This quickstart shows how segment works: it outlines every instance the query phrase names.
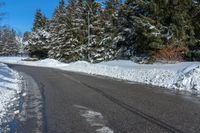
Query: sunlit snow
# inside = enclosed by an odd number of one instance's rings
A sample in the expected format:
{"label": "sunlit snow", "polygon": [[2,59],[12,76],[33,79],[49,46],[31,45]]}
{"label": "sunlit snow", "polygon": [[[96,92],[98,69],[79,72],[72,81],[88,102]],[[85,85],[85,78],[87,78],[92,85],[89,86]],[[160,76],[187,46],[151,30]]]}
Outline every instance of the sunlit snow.
{"label": "sunlit snow", "polygon": [[[14,105],[19,99],[19,94],[21,91],[20,83],[21,83],[19,74],[11,69],[6,65],[0,63],[0,125],[5,122],[7,122],[9,121],[7,116],[5,115],[8,115],[8,111],[11,112],[12,112],[11,110],[13,110],[13,113],[14,114],[18,114],[19,110],[14,110],[12,109],[11,109]],[[1,128],[0,131],[1,133]]]}
{"label": "sunlit snow", "polygon": [[159,63],[153,64],[138,64],[131,61],[119,60],[110,61],[106,62],[102,62],[97,64],[93,64],[83,61],[79,61],[67,64],[66,63],[62,63],[56,60],[52,59],[47,59],[39,61],[32,62],[30,61],[21,61],[21,57],[2,57],[1,56],[0,61],[10,63],[28,65],[33,66],[48,67],[60,69],[69,71],[82,72],[90,74],[97,75],[107,76],[119,79],[137,82],[154,85],[166,88],[172,89],[176,89],[190,92],[195,93],[200,93],[200,62],[184,62],[173,64],[163,64]]}

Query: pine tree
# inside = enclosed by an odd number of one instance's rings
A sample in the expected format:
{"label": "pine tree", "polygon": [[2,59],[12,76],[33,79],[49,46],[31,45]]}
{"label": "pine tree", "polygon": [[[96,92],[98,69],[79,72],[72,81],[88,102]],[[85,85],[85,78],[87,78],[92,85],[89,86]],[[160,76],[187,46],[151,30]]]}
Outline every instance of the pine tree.
{"label": "pine tree", "polygon": [[50,35],[47,31],[43,30],[39,30],[36,32],[32,32],[30,38],[28,42],[28,50],[29,56],[36,58],[43,59],[48,57],[48,53],[50,48],[49,46],[50,40]]}
{"label": "pine tree", "polygon": [[100,40],[102,35],[102,31],[100,21],[100,15],[101,13],[99,9],[100,7],[99,3],[98,3],[93,0],[87,0],[85,3],[87,15],[87,38],[86,49],[85,56],[88,61],[93,62],[97,61],[98,60],[102,60],[102,55],[101,57],[102,50],[101,45],[100,47],[99,42]]}
{"label": "pine tree", "polygon": [[104,30],[104,34],[106,41],[105,43],[107,48],[106,49],[110,50],[106,52],[108,56],[105,58],[108,60],[116,58],[118,55],[116,54],[118,50],[119,51],[117,44],[118,35],[120,26],[121,25],[119,21],[119,15],[122,5],[122,1],[120,0],[109,0],[105,2],[105,8],[103,12],[103,16],[104,24],[103,23]]}
{"label": "pine tree", "polygon": [[13,55],[17,55],[18,53],[19,48],[16,38],[16,31],[13,29],[7,26],[4,26],[0,27],[0,55],[8,56]]}
{"label": "pine tree", "polygon": [[36,12],[35,19],[33,27],[33,31],[30,36],[30,38],[28,42],[29,45],[28,46],[29,55],[32,57],[35,57],[41,59],[46,58],[48,57],[48,53],[50,49],[50,34],[47,30],[48,25],[48,21],[46,17],[41,13],[41,10],[37,10]]}
{"label": "pine tree", "polygon": [[118,28],[117,34],[114,39],[114,43],[116,47],[117,51],[116,56],[121,59],[129,59],[133,56],[134,56],[136,50],[139,44],[137,41],[137,33],[136,29],[137,23],[136,25],[137,20],[137,18],[139,22],[139,17],[137,17],[137,14],[141,12],[143,12],[138,9],[138,5],[137,1],[133,0],[127,0],[120,8],[118,12],[118,23],[117,30]]}
{"label": "pine tree", "polygon": [[[48,57],[59,59],[61,56],[59,52],[60,52],[60,45],[63,45],[63,41],[62,43],[60,37],[61,36],[65,35],[59,31],[67,30],[66,29],[66,23],[67,25],[66,18],[67,18],[66,13],[65,3],[64,0],[60,0],[58,7],[55,9],[53,18],[50,22],[49,30],[51,34],[51,49],[48,54],[50,56]],[[59,34],[60,32],[61,34],[61,35]]]}
{"label": "pine tree", "polygon": [[89,1],[86,1],[86,7],[88,14],[87,20],[88,22],[88,32],[86,48],[86,52],[87,60],[93,63],[101,62],[101,61],[113,59],[115,58],[114,55],[113,45],[112,40],[113,42],[113,35],[116,34],[112,32],[117,28],[113,26],[112,15],[111,16],[107,9],[103,9],[101,4],[97,2],[91,0],[87,0]]}
{"label": "pine tree", "polygon": [[[55,23],[54,29],[57,29],[56,31],[54,30],[53,36],[54,40],[52,42],[53,49],[51,50],[49,54],[62,61],[67,62],[75,61],[81,59],[81,44],[85,43],[84,42],[85,32],[83,26],[84,28],[84,16],[82,15],[84,11],[83,2],[82,0],[72,0],[74,1],[69,1],[69,3],[67,7],[63,6],[60,5],[57,11],[53,20],[53,22],[57,20],[59,20],[56,25]],[[62,3],[61,1],[60,4]]]}
{"label": "pine tree", "polygon": [[35,18],[33,26],[33,31],[36,32],[37,30],[44,29],[47,23],[47,19],[42,13],[40,9],[37,9],[35,14]]}
{"label": "pine tree", "polygon": [[85,16],[86,16],[85,12],[84,1],[82,0],[71,0],[69,4],[67,9],[68,9],[70,25],[70,30],[69,34],[70,38],[69,39],[71,46],[69,46],[69,50],[66,52],[67,56],[66,55],[67,60],[72,61],[80,60],[84,58],[83,54],[83,45],[85,42],[86,38],[86,25]]}
{"label": "pine tree", "polygon": [[[189,43],[193,40],[193,35],[194,35],[191,24],[191,20],[189,19],[188,12],[191,8],[191,0],[178,1],[160,0],[147,1],[145,0],[127,0],[121,9],[119,19],[121,24],[118,40],[118,45],[121,49],[125,46],[124,50],[133,51],[130,53],[141,54],[152,55],[153,52],[166,47],[184,47],[184,44]],[[123,50],[122,55],[127,52]],[[127,57],[127,55],[124,56]]]}
{"label": "pine tree", "polygon": [[193,1],[195,0],[193,0],[192,6],[192,10],[191,8],[189,15],[191,16],[192,20],[192,24],[194,28],[194,35],[196,40],[194,41],[196,42],[190,43],[190,45],[188,47],[189,49],[186,54],[186,59],[191,60],[200,61],[200,33],[199,35],[200,27],[200,1],[198,0]]}

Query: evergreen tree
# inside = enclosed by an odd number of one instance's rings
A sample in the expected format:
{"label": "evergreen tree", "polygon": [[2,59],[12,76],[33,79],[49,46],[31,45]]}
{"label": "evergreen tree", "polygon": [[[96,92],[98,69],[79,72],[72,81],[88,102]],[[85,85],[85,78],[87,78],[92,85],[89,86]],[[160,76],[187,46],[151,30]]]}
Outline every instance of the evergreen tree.
{"label": "evergreen tree", "polygon": [[[84,12],[83,1],[81,0],[71,0],[73,1],[69,1],[69,3],[67,7],[63,6],[60,5],[56,14],[53,20],[54,22],[57,18],[59,20],[57,24],[55,24],[54,29],[58,29],[58,31],[55,31],[53,35],[56,35],[52,38],[54,38],[54,42],[53,40],[52,43],[53,48],[50,52],[49,54],[62,61],[67,62],[75,61],[81,59],[81,44],[85,43],[84,42],[85,37],[84,24],[84,16],[82,15]],[[61,1],[60,4],[62,3]]]}
{"label": "evergreen tree", "polygon": [[62,31],[66,30],[66,23],[67,25],[66,18],[67,20],[66,11],[65,4],[64,0],[60,0],[58,7],[55,9],[53,18],[50,22],[49,30],[51,34],[51,49],[48,54],[50,56],[48,57],[59,59],[61,56],[59,52],[60,52],[60,45],[64,45],[63,44],[62,40],[59,38],[65,34],[62,32],[61,34],[61,30]]}
{"label": "evergreen tree", "polygon": [[108,57],[106,59],[110,60],[111,59],[118,58],[119,55],[115,53],[119,53],[116,51],[120,51],[121,47],[120,48],[117,46],[118,40],[118,36],[120,25],[121,25],[119,21],[119,16],[122,5],[122,4],[121,0],[109,0],[105,2],[105,8],[103,14],[104,25],[103,23],[104,31],[104,33],[103,33],[107,41],[105,42],[106,46],[109,51],[107,51],[107,53]]}
{"label": "evergreen tree", "polygon": [[2,26],[4,27],[0,27],[0,55],[8,56],[13,55],[17,55],[18,53],[19,48],[16,38],[16,34],[15,30],[7,26]]}
{"label": "evergreen tree", "polygon": [[70,61],[74,61],[83,59],[84,57],[82,53],[83,47],[82,47],[85,42],[86,38],[86,29],[85,12],[84,1],[82,0],[71,0],[67,8],[68,12],[69,22],[70,22],[70,26],[69,30],[70,30],[68,37],[69,35],[69,41],[66,43],[70,43],[71,45],[67,47],[69,48],[66,52],[66,59]]}
{"label": "evergreen tree", "polygon": [[102,60],[102,54],[101,56],[102,50],[102,48],[100,44],[100,40],[102,36],[101,17],[100,19],[101,12],[99,3],[98,3],[93,0],[86,0],[85,4],[86,8],[87,16],[87,20],[85,21],[89,22],[87,24],[87,36],[86,49],[85,56],[88,61],[93,62],[100,60]]}
{"label": "evergreen tree", "polygon": [[50,48],[49,44],[50,42],[50,35],[47,31],[43,30],[39,30],[36,32],[32,32],[30,38],[28,42],[28,50],[29,56],[41,59],[47,58],[48,57],[48,53]]}
{"label": "evergreen tree", "polygon": [[[103,9],[101,4],[97,2],[90,0],[88,0],[86,4],[87,4],[88,18],[88,28],[87,47],[87,55],[88,61],[93,62],[93,63],[100,62],[106,60],[114,59],[115,57],[115,52],[113,42],[113,38],[117,32],[117,17],[119,5],[116,7],[115,11],[111,10],[114,8],[109,5],[111,4],[115,5],[115,3],[108,2],[105,4],[106,8],[104,9]],[[116,3],[118,2],[116,1],[115,1]]]}
{"label": "evergreen tree", "polygon": [[54,13],[53,19],[49,21],[42,14],[40,10],[37,10],[34,23],[32,36],[31,43],[34,44],[34,48],[40,49],[44,49],[48,52],[48,56],[65,62],[70,62],[80,60],[86,60],[94,63],[106,60],[111,60],[117,58],[126,59],[130,59],[135,55],[139,56],[144,55],[153,57],[158,51],[170,48],[171,49],[175,49],[180,48],[184,49],[180,56],[186,52],[187,59],[199,58],[200,40],[199,32],[200,28],[200,11],[200,4],[199,0],[127,0],[123,4],[121,0],[107,0],[102,7],[102,4],[93,0],[69,0],[67,5],[64,0],[60,0],[59,4]]}
{"label": "evergreen tree", "polygon": [[44,29],[47,23],[47,19],[42,13],[40,9],[37,9],[35,14],[35,18],[33,26],[33,29],[31,29],[35,32],[37,32],[37,30],[39,30]]}
{"label": "evergreen tree", "polygon": [[46,17],[41,13],[41,10],[37,10],[36,12],[35,19],[33,27],[33,31],[30,36],[30,38],[28,42],[29,45],[28,46],[29,55],[32,57],[36,57],[40,59],[49,57],[48,56],[48,53],[50,49],[50,34],[47,30],[48,25],[48,21]]}
{"label": "evergreen tree", "polygon": [[196,39],[194,43],[190,43],[190,45],[188,47],[189,49],[187,53],[186,54],[186,59],[191,60],[196,60],[200,61],[200,33],[199,35],[200,28],[200,1],[198,0],[193,1],[195,0],[193,0],[192,7],[193,8],[189,11],[191,12],[189,13],[192,18],[192,22],[194,29],[194,33],[195,39]]}
{"label": "evergreen tree", "polygon": [[132,53],[143,53],[147,55],[152,55],[153,52],[167,47],[186,47],[190,44],[195,42],[194,33],[191,18],[189,13],[192,8],[192,0],[183,0],[185,1],[178,0],[174,1],[168,0],[155,0],[151,1],[141,0],[127,0],[122,9],[121,10],[119,18],[122,26],[120,28],[118,44],[120,47],[124,47],[124,45],[129,49],[133,50]]}

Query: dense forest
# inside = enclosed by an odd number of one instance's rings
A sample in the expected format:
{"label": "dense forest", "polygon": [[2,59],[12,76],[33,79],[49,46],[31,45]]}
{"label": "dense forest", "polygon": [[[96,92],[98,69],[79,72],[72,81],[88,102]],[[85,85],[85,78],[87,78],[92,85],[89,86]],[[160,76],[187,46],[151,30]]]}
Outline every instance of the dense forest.
{"label": "dense forest", "polygon": [[121,59],[138,59],[145,58],[149,64],[150,63],[159,60],[179,61],[184,60],[200,60],[200,0],[127,0],[123,1],[119,0],[108,0],[103,2],[99,2],[94,0],[68,0],[66,3],[64,0],[60,0],[59,4],[55,10],[52,19],[48,19],[39,8],[36,12],[32,32],[24,34],[24,40],[28,42],[27,49],[31,57],[44,58],[53,58],[65,62],[70,62],[79,60],[83,60],[95,63],[106,60]]}

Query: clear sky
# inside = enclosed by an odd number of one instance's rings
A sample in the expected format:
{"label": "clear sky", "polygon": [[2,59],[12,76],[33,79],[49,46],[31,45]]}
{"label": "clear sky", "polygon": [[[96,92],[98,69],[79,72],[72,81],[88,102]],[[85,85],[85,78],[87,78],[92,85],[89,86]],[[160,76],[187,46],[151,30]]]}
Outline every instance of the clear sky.
{"label": "clear sky", "polygon": [[[32,25],[34,20],[34,16],[36,9],[41,9],[43,13],[44,14],[49,18],[51,18],[54,11],[60,0],[1,0],[0,1],[2,1],[6,4],[4,6],[0,8],[0,13],[3,12],[7,13],[6,14],[0,22],[0,25],[8,25],[14,28],[17,32],[21,32],[23,33],[26,31],[31,31]],[[96,0],[100,2],[106,1],[104,0]],[[66,1],[67,3],[67,0]]]}
{"label": "clear sky", "polygon": [[6,14],[0,22],[1,26],[2,25],[4,24],[9,25],[18,31],[24,32],[25,31],[31,31],[32,26],[36,9],[41,9],[44,14],[49,18],[53,17],[52,16],[52,14],[56,6],[58,5],[59,1],[60,0],[0,0],[0,1],[4,1],[5,4],[2,8],[1,6],[0,12],[6,12]]}

